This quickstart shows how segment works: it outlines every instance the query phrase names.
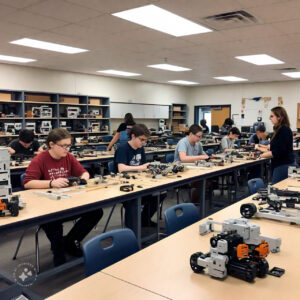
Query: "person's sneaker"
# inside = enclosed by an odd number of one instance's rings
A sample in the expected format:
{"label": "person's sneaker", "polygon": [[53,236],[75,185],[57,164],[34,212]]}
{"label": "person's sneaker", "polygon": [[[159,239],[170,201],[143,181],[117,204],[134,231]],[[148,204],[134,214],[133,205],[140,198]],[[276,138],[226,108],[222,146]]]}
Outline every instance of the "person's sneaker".
{"label": "person's sneaker", "polygon": [[65,263],[66,261],[65,255],[54,255],[53,259],[53,263],[55,267],[59,266]]}
{"label": "person's sneaker", "polygon": [[65,238],[65,250],[69,255],[77,257],[81,257],[83,254],[83,253],[80,242],[76,240],[74,241],[67,241]]}

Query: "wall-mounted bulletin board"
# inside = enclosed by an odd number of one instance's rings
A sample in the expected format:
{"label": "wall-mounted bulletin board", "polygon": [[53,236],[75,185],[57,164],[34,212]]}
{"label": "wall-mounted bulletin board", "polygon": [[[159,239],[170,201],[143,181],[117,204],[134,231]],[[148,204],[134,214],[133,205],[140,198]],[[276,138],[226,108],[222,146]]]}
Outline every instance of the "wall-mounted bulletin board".
{"label": "wall-mounted bulletin board", "polygon": [[270,111],[271,108],[282,105],[283,103],[282,97],[275,98],[269,97],[255,97],[251,98],[241,98],[241,107],[240,114],[233,115],[235,124],[239,127],[242,126],[252,126],[254,122],[256,122],[258,117],[262,117],[262,122],[265,122],[268,131],[272,129],[271,121],[269,121]]}

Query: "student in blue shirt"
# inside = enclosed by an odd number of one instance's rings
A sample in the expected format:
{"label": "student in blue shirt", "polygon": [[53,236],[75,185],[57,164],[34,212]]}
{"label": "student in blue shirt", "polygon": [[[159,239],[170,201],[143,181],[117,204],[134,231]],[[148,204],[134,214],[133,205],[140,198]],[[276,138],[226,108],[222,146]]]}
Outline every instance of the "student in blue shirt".
{"label": "student in blue shirt", "polygon": [[[132,127],[131,133],[131,140],[124,144],[119,146],[115,153],[114,160],[114,167],[116,172],[137,171],[145,171],[150,163],[146,163],[146,159],[144,147],[150,135],[150,132],[144,124],[137,124]],[[151,217],[153,216],[156,211],[156,206],[157,202],[154,196],[150,195],[142,198],[143,211],[142,212],[142,226],[152,226],[157,225],[151,221]],[[133,229],[136,225],[137,220],[134,219],[134,208],[131,201],[128,201],[123,204],[125,208],[125,223],[126,227]]]}
{"label": "student in blue shirt", "polygon": [[266,129],[264,125],[260,125],[256,130],[256,133],[251,136],[249,141],[249,145],[254,145],[258,144],[261,145],[265,145],[265,146],[269,144],[268,135],[266,132]]}

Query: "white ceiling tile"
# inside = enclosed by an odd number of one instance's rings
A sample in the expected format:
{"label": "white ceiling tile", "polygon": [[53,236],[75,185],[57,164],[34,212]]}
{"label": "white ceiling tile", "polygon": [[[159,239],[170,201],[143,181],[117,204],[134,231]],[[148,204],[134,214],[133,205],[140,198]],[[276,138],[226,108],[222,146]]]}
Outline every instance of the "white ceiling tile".
{"label": "white ceiling tile", "polygon": [[66,22],[76,22],[87,19],[92,18],[100,14],[100,12],[98,11],[74,4],[69,3],[62,0],[46,0],[41,2],[25,8],[26,10],[40,15],[52,17],[62,20]]}
{"label": "white ceiling tile", "polygon": [[0,16],[1,18],[6,16],[7,15],[12,13],[16,11],[16,9],[9,6],[3,5],[0,4]]}
{"label": "white ceiling tile", "polygon": [[103,2],[104,1],[94,0],[84,0],[86,1],[78,0],[65,0],[68,2],[73,3],[87,7],[93,9],[95,9],[104,13],[114,13],[146,5],[154,1],[142,0],[127,0],[117,1],[113,0],[109,1],[110,0]]}
{"label": "white ceiling tile", "polygon": [[44,0],[0,0],[0,3],[3,4],[13,7],[18,8],[23,8],[30,5],[43,1]]}
{"label": "white ceiling tile", "polygon": [[251,8],[247,11],[249,12],[256,17],[261,20],[267,23],[280,22],[278,21],[288,20],[299,19],[300,5],[300,1],[298,0],[289,0],[291,1],[287,1],[271,4],[273,5],[264,5],[256,7]]}
{"label": "white ceiling tile", "polygon": [[29,12],[23,11],[18,10],[18,11],[11,14],[9,14],[3,18],[2,19],[2,20],[6,20],[16,24],[23,25],[30,27],[36,28],[42,30],[46,30],[57,27],[65,25],[67,23],[57,19],[52,18],[34,14]]}
{"label": "white ceiling tile", "polygon": [[278,30],[280,32],[287,34],[300,33],[300,12],[299,15],[299,19],[295,20],[288,21],[282,22],[277,22],[272,24],[272,26]]}
{"label": "white ceiling tile", "polygon": [[99,30],[99,32],[114,33],[131,30],[133,29],[137,29],[141,28],[141,26],[136,24],[111,15],[103,15],[93,18],[80,22],[78,22],[78,25],[95,28]]}
{"label": "white ceiling tile", "polygon": [[31,34],[37,33],[41,31],[42,30],[36,29],[22,25],[15,24],[5,21],[0,21],[0,32],[4,32],[13,33],[18,37],[25,36]]}

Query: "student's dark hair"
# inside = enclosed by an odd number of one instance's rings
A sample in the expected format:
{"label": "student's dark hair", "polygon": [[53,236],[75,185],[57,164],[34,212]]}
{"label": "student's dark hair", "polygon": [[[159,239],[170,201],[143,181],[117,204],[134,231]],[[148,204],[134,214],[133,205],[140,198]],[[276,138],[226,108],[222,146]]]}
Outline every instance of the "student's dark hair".
{"label": "student's dark hair", "polygon": [[264,125],[261,125],[257,127],[256,131],[262,132],[266,132],[266,129]]}
{"label": "student's dark hair", "polygon": [[224,122],[224,125],[230,126],[234,125],[234,123],[232,119],[230,118],[226,118]]}
{"label": "student's dark hair", "polygon": [[200,124],[202,127],[206,127],[206,125],[207,121],[204,119],[203,118],[200,122]]}
{"label": "student's dark hair", "polygon": [[202,132],[202,128],[197,124],[194,124],[190,126],[189,131],[189,135],[190,133],[194,134],[197,134],[198,132]]}
{"label": "student's dark hair", "polygon": [[236,127],[231,128],[228,132],[228,136],[230,133],[237,135],[240,135],[240,132],[238,128]]}
{"label": "student's dark hair", "polygon": [[33,142],[34,138],[34,132],[30,130],[26,129],[19,131],[19,140],[25,143],[29,143]]}
{"label": "student's dark hair", "polygon": [[53,129],[49,134],[46,141],[46,145],[50,148],[49,143],[51,142],[56,143],[63,139],[71,138],[71,136],[69,132],[65,129],[61,128],[55,128],[57,129]]}
{"label": "student's dark hair", "polygon": [[147,127],[143,124],[137,124],[133,126],[130,134],[132,135],[136,135],[134,136],[137,137],[144,135],[147,137],[149,137],[151,134]]}
{"label": "student's dark hair", "polygon": [[275,127],[274,125],[274,132],[272,136],[271,140],[275,137],[279,129],[283,126],[285,126],[290,127],[290,123],[289,118],[286,111],[283,107],[279,106],[272,108],[271,110],[273,113],[278,119],[278,123]]}
{"label": "student's dark hair", "polygon": [[125,124],[128,125],[134,125],[136,124],[133,117],[131,113],[126,113],[124,117]]}

